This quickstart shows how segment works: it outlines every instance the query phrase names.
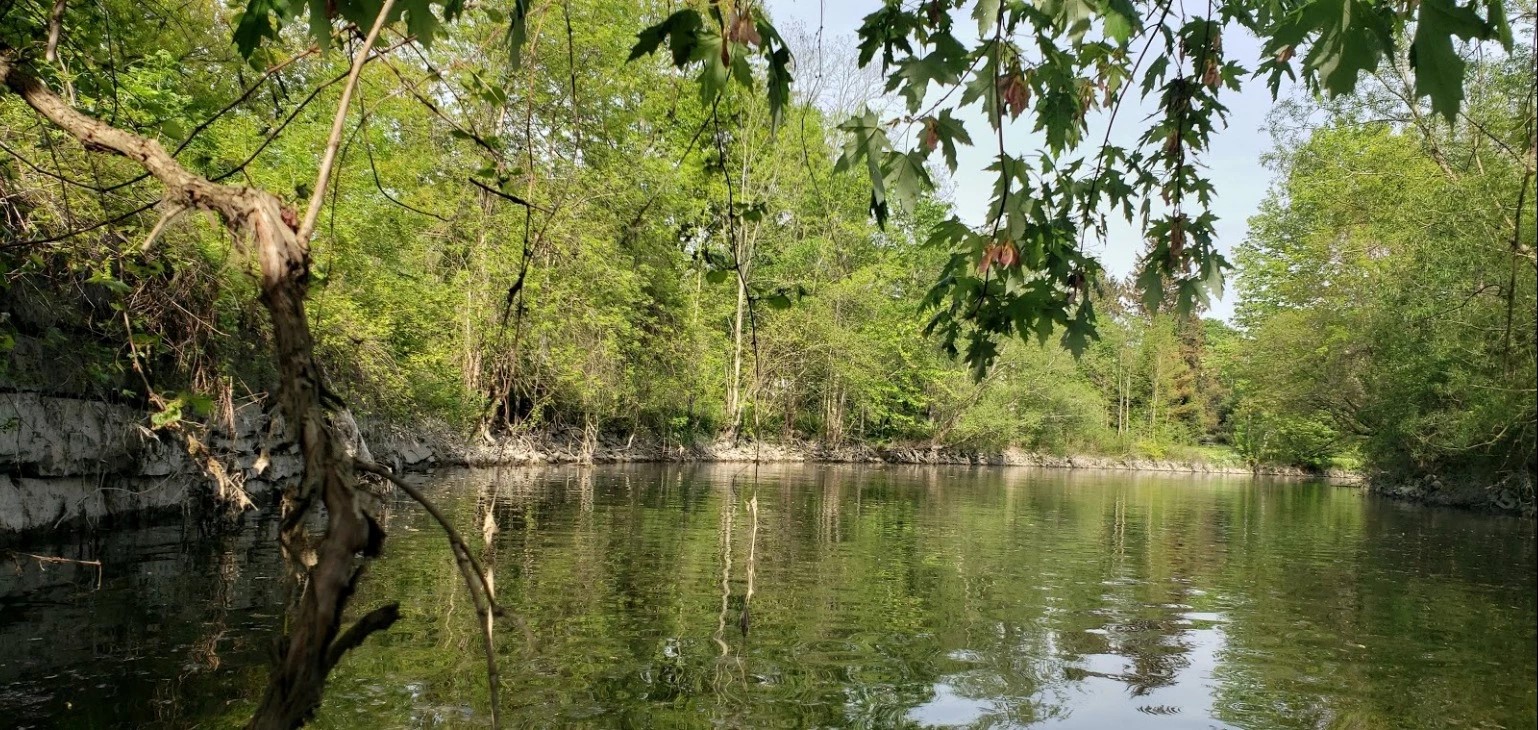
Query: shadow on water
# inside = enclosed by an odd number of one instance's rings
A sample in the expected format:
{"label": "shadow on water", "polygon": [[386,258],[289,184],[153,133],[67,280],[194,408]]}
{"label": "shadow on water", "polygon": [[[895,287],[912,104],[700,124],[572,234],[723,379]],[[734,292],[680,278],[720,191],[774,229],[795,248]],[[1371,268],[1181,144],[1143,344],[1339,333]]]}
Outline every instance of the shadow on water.
{"label": "shadow on water", "polygon": [[[505,723],[511,727],[789,727],[1016,726],[1109,727],[1514,727],[1534,725],[1538,605],[1532,523],[1399,505],[1326,484],[1191,476],[950,467],[667,465],[458,471],[424,483],[476,545],[510,614],[496,624]],[[34,552],[103,561],[103,585],[96,589],[94,567],[0,561],[0,712],[23,727],[237,727],[258,693],[282,587],[271,523],[255,521],[239,532],[206,539],[175,525],[118,532],[96,544],[33,546]],[[388,555],[373,567],[355,608],[400,599],[404,618],[391,631],[350,654],[334,678],[317,727],[484,726],[487,696],[475,614],[441,535],[421,514],[400,503],[388,517]]]}

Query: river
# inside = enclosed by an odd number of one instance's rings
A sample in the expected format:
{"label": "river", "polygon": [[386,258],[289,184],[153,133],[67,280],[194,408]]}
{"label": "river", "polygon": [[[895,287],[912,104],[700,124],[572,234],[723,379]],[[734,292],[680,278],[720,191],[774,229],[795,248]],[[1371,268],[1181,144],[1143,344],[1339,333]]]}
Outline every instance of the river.
{"label": "river", "polygon": [[[419,478],[481,552],[509,614],[496,628],[507,727],[812,727],[1353,728],[1534,727],[1538,621],[1534,525],[1529,521],[1405,505],[1325,483],[1182,475],[971,467],[667,465],[461,471]],[[0,723],[24,727],[237,727],[258,695],[284,589],[271,520],[251,516],[242,528],[209,536],[183,522],[115,531],[88,541],[17,546],[32,554],[101,560],[102,567],[42,562],[23,556],[0,557]],[[395,503],[388,517],[387,556],[371,567],[354,607],[400,600],[404,619],[341,662],[315,725],[322,728],[481,727],[487,723],[485,678],[474,614],[440,531],[411,504]]]}

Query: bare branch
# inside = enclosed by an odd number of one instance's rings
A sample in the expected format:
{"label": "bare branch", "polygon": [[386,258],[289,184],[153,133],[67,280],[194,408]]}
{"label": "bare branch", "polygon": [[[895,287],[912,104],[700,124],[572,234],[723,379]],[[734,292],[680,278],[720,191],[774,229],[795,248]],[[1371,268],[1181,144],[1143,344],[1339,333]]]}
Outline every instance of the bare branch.
{"label": "bare branch", "polygon": [[500,162],[505,162],[505,157],[503,153],[481,136],[473,131],[464,127],[444,113],[433,101],[425,96],[411,83],[406,80],[403,74],[387,59],[383,59],[385,67],[391,71],[401,83],[404,89],[415,99],[422,104],[435,116],[491,154],[493,158]]}
{"label": "bare branch", "polygon": [[[45,169],[28,159],[17,151],[0,142],[0,150],[15,158],[27,167],[40,174],[67,184],[76,187],[102,194],[112,192],[113,188],[94,185],[76,180],[59,173]],[[145,176],[141,175],[135,180],[142,180]]]}
{"label": "bare branch", "polygon": [[397,198],[385,189],[382,183],[372,151],[372,147],[369,137],[369,122],[371,114],[360,94],[360,106],[365,106],[360,123],[360,131],[367,159],[375,186],[382,196],[391,202],[402,208],[418,214],[433,218],[442,222],[449,223],[449,219],[441,215],[412,206]]}
{"label": "bare branch", "polygon": [[52,244],[98,229],[116,224],[152,209],[163,201],[158,198],[123,214],[95,223],[85,227],[71,230],[64,233],[43,238],[9,242],[0,245],[0,250]]}
{"label": "bare branch", "polygon": [[547,209],[529,202],[519,197],[488,186],[474,178],[466,178],[469,182],[487,192],[524,207],[549,213]]}
{"label": "bare branch", "polygon": [[49,28],[45,54],[45,58],[50,64],[58,62],[57,46],[59,42],[63,17],[66,7],[66,0],[55,0],[49,19]]}
{"label": "bare branch", "polygon": [[495,658],[492,629],[492,617],[504,615],[502,609],[496,604],[494,591],[485,572],[469,547],[449,520],[431,500],[409,483],[395,475],[390,469],[373,462],[355,459],[355,468],[359,471],[375,474],[389,481],[423,507],[444,531],[449,541],[467,588],[471,594],[481,624],[483,647],[486,656],[492,727],[499,728],[499,695],[500,677]]}
{"label": "bare branch", "polygon": [[40,566],[50,564],[71,564],[90,567],[94,567],[97,573],[96,588],[101,589],[103,578],[103,566],[99,560],[82,560],[52,556],[48,556],[18,551],[11,551],[11,555],[29,558],[37,562]]}
{"label": "bare branch", "polygon": [[400,618],[399,604],[392,602],[370,612],[359,619],[332,643],[326,660],[328,665],[335,666],[346,652],[360,645],[369,635],[389,628]]}
{"label": "bare branch", "polygon": [[384,0],[373,25],[368,32],[353,59],[350,71],[345,83],[318,171],[312,194],[303,219],[297,231],[298,240],[307,242],[313,233],[314,227],[324,201],[325,194],[335,161],[352,96],[356,88],[362,69],[373,53],[373,45],[385,24],[396,0]]}
{"label": "bare branch", "polygon": [[151,230],[140,247],[141,253],[148,253],[152,248],[155,241],[167,226],[177,217],[187,210],[187,206],[176,203],[171,203]]}
{"label": "bare branch", "polygon": [[271,67],[256,81],[249,86],[242,94],[205,120],[192,130],[184,140],[171,153],[173,157],[178,155],[188,147],[197,136],[225,114],[247,100],[266,82],[283,69],[297,61],[318,52],[316,46],[311,47]]}

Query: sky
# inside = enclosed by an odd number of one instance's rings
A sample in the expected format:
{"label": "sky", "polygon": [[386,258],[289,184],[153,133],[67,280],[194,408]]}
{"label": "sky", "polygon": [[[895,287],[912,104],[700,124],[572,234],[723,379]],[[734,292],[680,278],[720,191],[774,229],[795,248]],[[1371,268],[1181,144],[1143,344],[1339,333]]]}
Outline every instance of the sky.
{"label": "sky", "polygon": [[[1212,209],[1216,217],[1217,247],[1232,261],[1231,252],[1245,239],[1248,220],[1258,209],[1270,185],[1273,173],[1262,165],[1261,156],[1274,147],[1266,126],[1266,117],[1274,103],[1263,79],[1256,79],[1238,92],[1225,89],[1220,98],[1229,111],[1228,127],[1215,133],[1209,150],[1200,158],[1216,191]],[[799,23],[814,34],[821,26],[824,44],[854,43],[864,16],[880,7],[880,0],[767,0],[766,6],[778,26]],[[995,175],[985,170],[997,152],[993,146],[961,148],[953,180],[953,202],[962,220],[977,226],[985,220]],[[1115,218],[1106,242],[1087,244],[1108,272],[1120,278],[1131,273],[1145,245],[1136,228]],[[1112,143],[1131,146],[1153,105],[1130,106],[1136,99],[1135,92],[1121,111],[1111,136]],[[1226,56],[1251,69],[1260,55],[1260,42],[1233,30],[1224,40]],[[1022,115],[1020,124],[1006,124],[1006,143],[1009,154],[1018,155],[1040,148],[1041,136],[1030,134],[1025,121],[1029,115]],[[1212,302],[1206,316],[1230,320],[1235,312],[1231,270],[1223,297]],[[975,140],[989,127],[980,109],[974,107],[958,114]],[[1086,139],[1099,140],[1105,134],[1105,124],[1092,121]],[[975,26],[967,9],[956,24],[958,32]],[[931,99],[939,98],[931,86]],[[960,38],[968,44],[974,39]]]}

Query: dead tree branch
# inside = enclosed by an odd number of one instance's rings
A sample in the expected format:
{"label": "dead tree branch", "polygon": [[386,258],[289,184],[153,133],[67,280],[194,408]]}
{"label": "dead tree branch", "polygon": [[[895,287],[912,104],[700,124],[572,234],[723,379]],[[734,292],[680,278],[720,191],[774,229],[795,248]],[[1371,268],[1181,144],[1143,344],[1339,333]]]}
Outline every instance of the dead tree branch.
{"label": "dead tree branch", "polygon": [[493,639],[493,616],[501,616],[504,611],[496,604],[494,591],[486,572],[451,522],[431,500],[413,486],[382,465],[360,459],[356,461],[356,470],[381,476],[394,485],[423,507],[444,531],[454,553],[457,564],[472,597],[482,630],[483,647],[486,658],[492,727],[499,728],[499,692],[500,678],[496,662]]}

